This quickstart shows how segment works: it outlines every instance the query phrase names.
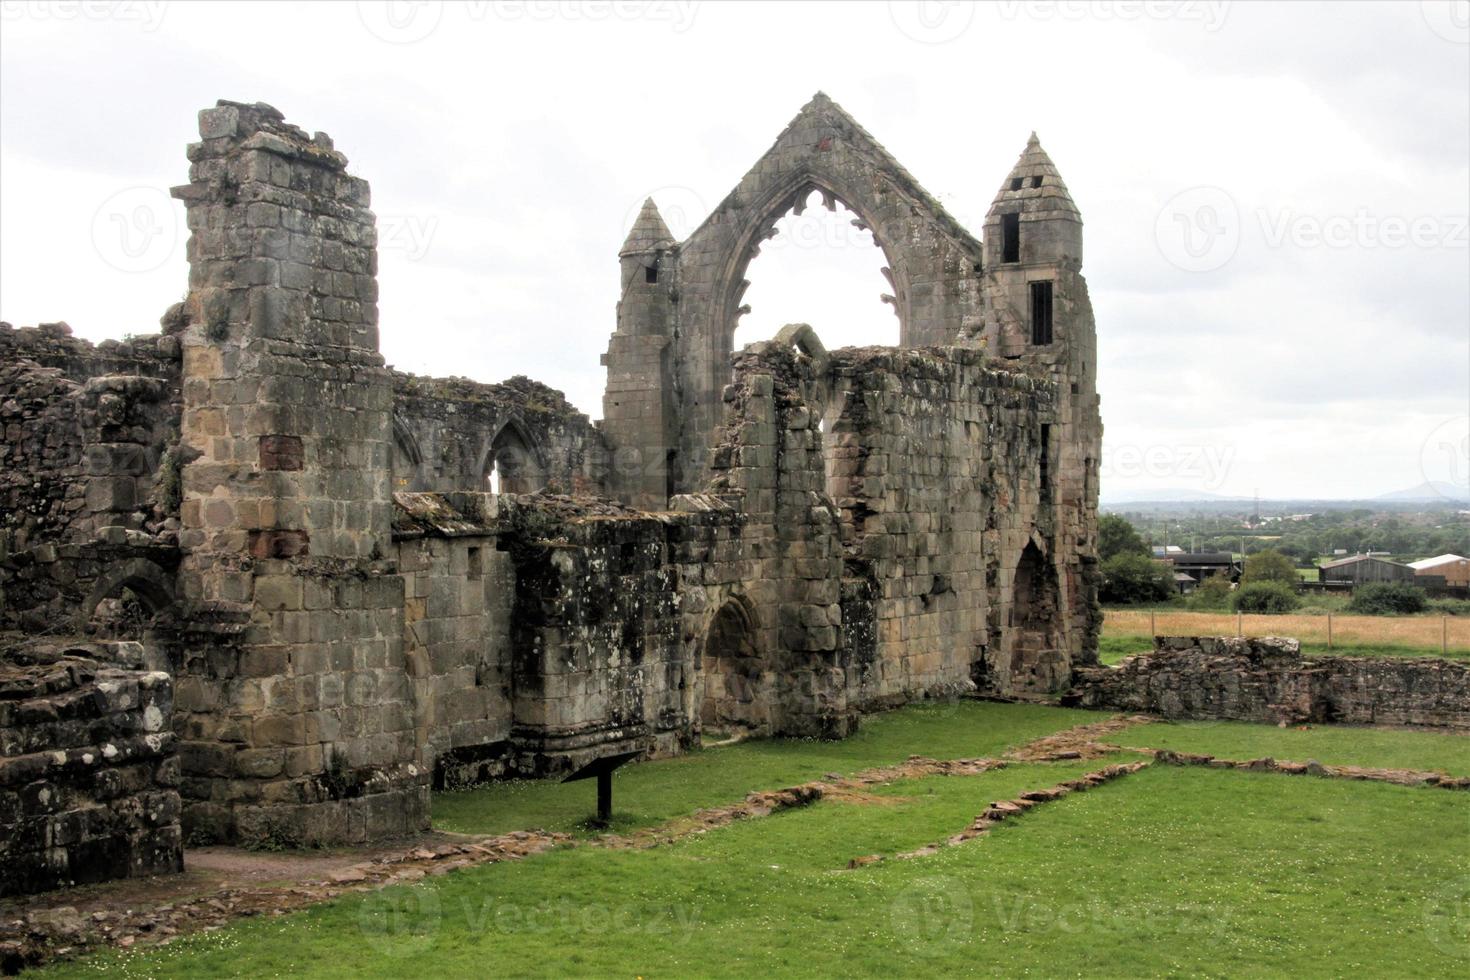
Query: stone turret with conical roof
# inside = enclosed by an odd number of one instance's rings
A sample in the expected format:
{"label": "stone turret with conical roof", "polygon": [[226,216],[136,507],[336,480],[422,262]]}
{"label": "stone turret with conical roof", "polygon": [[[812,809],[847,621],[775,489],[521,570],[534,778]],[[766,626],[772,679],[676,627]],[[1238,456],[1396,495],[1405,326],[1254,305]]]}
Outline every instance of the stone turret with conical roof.
{"label": "stone turret with conical roof", "polygon": [[675,286],[679,246],[651,196],[644,201],[619,252],[622,292],[617,308],[617,327],[602,362],[609,369],[603,409],[603,430],[620,453],[611,475],[614,491],[625,500],[647,509],[663,508],[670,493],[665,465],[675,419],[669,357],[675,310]]}
{"label": "stone turret with conical roof", "polygon": [[677,243],[652,197],[648,197],[644,202],[619,252],[619,257],[656,252],[672,248]]}
{"label": "stone turret with conical roof", "polygon": [[1001,186],[987,215],[985,227],[986,265],[992,268],[999,264],[1044,262],[1065,264],[1078,269],[1082,261],[1082,224],[1081,215],[1055,165],[1033,131],[1019,158]]}

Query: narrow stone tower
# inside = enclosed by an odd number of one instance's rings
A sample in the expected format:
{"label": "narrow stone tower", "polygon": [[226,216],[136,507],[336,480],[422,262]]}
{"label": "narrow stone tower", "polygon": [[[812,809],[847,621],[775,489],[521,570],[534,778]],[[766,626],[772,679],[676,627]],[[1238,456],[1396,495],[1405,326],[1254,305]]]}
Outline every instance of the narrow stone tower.
{"label": "narrow stone tower", "polygon": [[608,369],[602,426],[616,451],[612,463],[611,483],[615,496],[644,509],[662,509],[673,492],[676,480],[669,467],[678,431],[671,354],[676,302],[677,243],[652,198],[646,199],[619,253],[623,294],[617,308],[617,327],[602,362]]}
{"label": "narrow stone tower", "polygon": [[188,211],[190,279],[183,347],[182,591],[193,612],[177,692],[188,831],[214,839],[302,844],[357,842],[424,828],[428,817],[427,782],[415,767],[412,713],[402,647],[403,581],[382,558],[391,550],[390,452],[392,392],[378,345],[375,229],[367,182],[346,173],[346,160],[323,133],[309,136],[270,106],[223,102],[199,113],[200,142],[189,146],[190,183],[173,190]]}
{"label": "narrow stone tower", "polygon": [[[1072,647],[1072,663],[1095,648],[1100,619],[1096,604],[1098,574],[1095,533],[1102,427],[1096,385],[1096,330],[1086,282],[1081,272],[1083,248],[1081,215],[1055,165],[1034,133],[994,199],[985,222],[983,300],[987,313],[984,334],[988,348],[1002,359],[1019,362],[1056,383],[1059,394],[1055,416],[1035,436],[1041,444],[1041,519],[1050,546],[1044,560],[1059,575],[1058,596],[1070,627],[1055,641]],[[1048,688],[1061,681],[1044,663],[1037,663],[1031,679],[1033,687]],[[1009,668],[1010,676],[1025,677],[1023,666],[1014,662]]]}

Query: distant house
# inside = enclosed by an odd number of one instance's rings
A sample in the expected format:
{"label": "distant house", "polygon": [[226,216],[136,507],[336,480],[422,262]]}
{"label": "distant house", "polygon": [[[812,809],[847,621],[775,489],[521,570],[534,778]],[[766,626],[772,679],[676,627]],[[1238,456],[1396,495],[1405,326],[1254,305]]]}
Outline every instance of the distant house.
{"label": "distant house", "polygon": [[1320,580],[1324,583],[1350,583],[1354,585],[1381,582],[1414,582],[1415,570],[1405,565],[1372,555],[1357,555],[1325,563],[1320,566]]}
{"label": "distant house", "polygon": [[1409,563],[1408,567],[1414,570],[1417,579],[1424,585],[1443,586],[1458,588],[1470,588],[1470,559],[1454,554],[1446,554],[1435,557]]}
{"label": "distant house", "polygon": [[1165,564],[1171,566],[1175,574],[1176,585],[1182,593],[1191,592],[1194,587],[1209,578],[1222,575],[1231,581],[1238,581],[1242,568],[1230,552],[1193,552],[1171,551],[1159,559]]}

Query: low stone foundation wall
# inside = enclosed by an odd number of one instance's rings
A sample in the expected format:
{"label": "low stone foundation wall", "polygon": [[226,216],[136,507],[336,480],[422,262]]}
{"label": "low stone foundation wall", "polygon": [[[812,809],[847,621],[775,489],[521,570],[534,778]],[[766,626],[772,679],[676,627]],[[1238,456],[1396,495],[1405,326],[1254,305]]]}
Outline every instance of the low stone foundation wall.
{"label": "low stone foundation wall", "polygon": [[171,726],[172,684],[169,675],[107,664],[82,656],[116,644],[39,656],[12,656],[0,665],[0,896],[41,891],[59,886],[182,871],[178,758]]}
{"label": "low stone foundation wall", "polygon": [[1302,657],[1295,639],[1219,637],[1155,637],[1155,650],[1126,659],[1116,666],[1075,669],[1072,688],[1063,703],[1078,707],[1148,713],[1176,719],[1234,720],[1273,723],[1327,723],[1423,726],[1470,730],[1470,663],[1431,658]]}

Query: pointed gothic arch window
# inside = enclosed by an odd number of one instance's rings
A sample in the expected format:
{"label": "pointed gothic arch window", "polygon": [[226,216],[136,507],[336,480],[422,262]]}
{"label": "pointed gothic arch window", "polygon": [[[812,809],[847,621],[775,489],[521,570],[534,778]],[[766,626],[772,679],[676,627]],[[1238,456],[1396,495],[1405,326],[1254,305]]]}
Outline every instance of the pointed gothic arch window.
{"label": "pointed gothic arch window", "polygon": [[812,323],[832,346],[895,346],[901,338],[887,258],[864,220],[834,195],[815,186],[798,193],[795,204],[775,221],[744,271],[748,286],[741,301],[749,308],[737,322],[732,349],[772,337],[786,322]]}
{"label": "pointed gothic arch window", "polygon": [[529,432],[516,420],[512,419],[504,424],[492,441],[483,465],[483,474],[486,488],[493,493],[527,494],[534,493],[543,488],[546,481],[545,466]]}

